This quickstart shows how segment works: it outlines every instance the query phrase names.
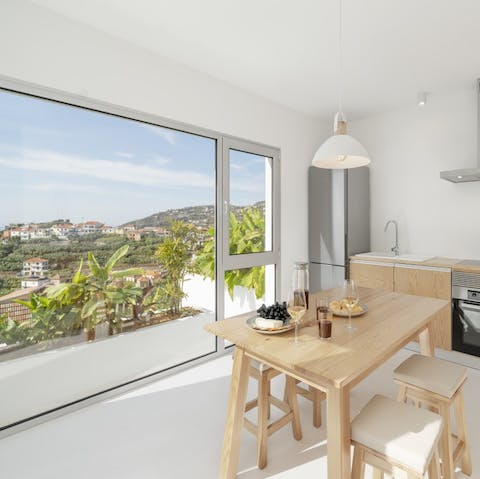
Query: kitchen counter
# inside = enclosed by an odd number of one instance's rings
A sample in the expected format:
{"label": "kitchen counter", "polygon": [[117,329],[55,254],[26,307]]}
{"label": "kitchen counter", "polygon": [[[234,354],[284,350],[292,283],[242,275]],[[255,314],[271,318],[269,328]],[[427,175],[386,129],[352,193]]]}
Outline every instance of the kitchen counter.
{"label": "kitchen counter", "polygon": [[[480,274],[480,261],[470,260],[463,260],[459,258],[435,257],[422,261],[422,256],[417,255],[415,261],[415,256],[411,255],[411,259],[403,257],[384,257],[360,255],[350,256],[350,278],[355,280],[358,286],[380,288],[387,291],[443,299],[450,302],[452,298],[452,281],[456,272],[473,273]],[[436,347],[446,350],[452,350],[452,308],[438,314],[433,322],[432,333]]]}
{"label": "kitchen counter", "polygon": [[454,269],[462,272],[462,270],[480,272],[480,266],[477,267],[461,265],[462,266],[456,266],[463,259],[440,257],[434,257],[425,261],[416,261],[401,259],[395,257],[381,258],[359,255],[350,256],[350,260],[357,260],[380,263],[412,264],[413,265],[436,267],[441,267]]}
{"label": "kitchen counter", "polygon": [[480,264],[478,265],[477,265],[456,264],[452,268],[454,272],[455,271],[461,272],[474,273],[480,274]]}
{"label": "kitchen counter", "polygon": [[350,256],[350,260],[358,260],[378,263],[401,264],[408,264],[421,266],[450,268],[454,271],[480,274],[480,260],[478,265],[472,265],[460,264],[464,259],[457,258],[435,257],[425,261],[416,261],[401,259],[395,257],[381,258],[359,255]]}
{"label": "kitchen counter", "polygon": [[[421,256],[403,257],[379,257],[373,256],[355,255],[350,258],[350,278],[355,280],[359,286],[377,288],[397,293],[442,299],[451,302],[452,288],[452,270],[462,260],[457,258],[435,257],[423,260]],[[432,324],[432,333],[436,347],[446,350],[452,350],[452,323],[451,308],[439,312]]]}

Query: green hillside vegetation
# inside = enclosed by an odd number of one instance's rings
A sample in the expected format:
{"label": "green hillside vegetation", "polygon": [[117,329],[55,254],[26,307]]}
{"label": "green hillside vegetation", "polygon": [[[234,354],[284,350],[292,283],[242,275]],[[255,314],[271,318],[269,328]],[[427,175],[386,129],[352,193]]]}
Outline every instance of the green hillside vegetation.
{"label": "green hillside vegetation", "polygon": [[[13,239],[0,246],[2,267],[16,265],[21,270],[22,258],[40,256],[50,260],[50,277],[56,272],[65,273],[59,284],[50,286],[43,292],[30,294],[28,300],[13,301],[27,309],[31,317],[28,322],[8,316],[8,312],[0,316],[0,343],[18,349],[39,343],[45,343],[42,347],[48,348],[47,341],[76,336],[79,341],[96,339],[97,326],[103,323],[108,327],[108,336],[187,316],[196,316],[200,311],[193,305],[184,307],[181,302],[186,296],[183,286],[188,274],[199,274],[213,279],[215,274],[215,249],[213,227],[206,236],[195,224],[172,219],[167,226],[169,234],[163,238],[153,236],[144,238],[140,241],[129,241],[121,235],[92,235],[79,237],[68,241],[44,240],[23,242]],[[264,250],[265,223],[264,212],[261,207],[242,208],[241,214],[230,213],[230,254],[256,253]],[[235,285],[254,290],[258,299],[265,294],[265,270],[263,266],[226,272],[224,280],[232,298]],[[131,279],[145,274],[145,269],[139,266],[157,266],[161,274],[153,275],[152,283],[138,283]],[[9,273],[1,277],[0,287],[5,289],[12,286],[12,281],[20,280]],[[86,331],[86,339],[79,334]]]}
{"label": "green hillside vegetation", "polygon": [[[159,212],[140,219],[133,220],[121,226],[133,225],[137,228],[152,227],[168,227],[171,220],[183,221],[189,223],[208,228],[213,227],[214,221],[214,205],[205,205],[201,206],[195,206],[168,210]],[[266,203],[262,201],[250,206],[240,206],[230,205],[230,211],[235,217],[240,219],[243,215],[245,211],[252,207],[263,211]]]}
{"label": "green hillside vegetation", "polygon": [[207,205],[203,206],[195,206],[178,209],[172,209],[155,213],[146,217],[130,221],[121,226],[132,225],[137,228],[152,227],[162,227],[167,228],[170,224],[171,220],[183,221],[187,223],[192,223],[203,226],[213,226],[214,218],[214,205]]}
{"label": "green hillside vegetation", "polygon": [[[143,236],[140,241],[132,241],[123,236],[115,234],[92,234],[81,236],[74,236],[68,240],[48,239],[38,239],[23,241],[16,237],[0,244],[0,297],[20,288],[20,279],[17,275],[22,271],[24,260],[34,257],[42,257],[49,261],[49,277],[59,274],[62,279],[72,277],[80,261],[87,259],[88,252],[92,252],[100,262],[105,261],[122,246],[129,245],[128,253],[121,260],[119,266],[126,267],[157,265],[159,260],[154,255],[164,239],[153,234]],[[199,244],[210,238],[213,231],[214,219],[214,205],[204,206],[195,206],[159,212],[149,216],[126,223],[137,228],[149,227],[162,227],[170,230],[173,221],[180,221],[198,228],[207,228],[211,231],[196,238]],[[255,226],[249,225],[258,233],[263,216],[264,202],[259,202],[252,206],[230,206],[232,223],[236,225],[232,244],[238,243],[238,247],[245,250],[236,253],[262,251],[262,244],[254,244],[259,238],[247,240],[243,236],[248,226],[242,227],[242,223],[251,221],[250,214],[255,211]],[[65,219],[58,219],[40,224],[45,227],[69,221]],[[257,286],[256,290],[259,294],[262,290]]]}
{"label": "green hillside vegetation", "polygon": [[57,274],[63,277],[72,277],[81,259],[86,260],[88,252],[93,252],[99,261],[106,261],[116,250],[125,245],[130,245],[128,252],[121,260],[121,265],[127,267],[155,264],[154,257],[155,251],[163,240],[159,237],[149,236],[144,237],[139,241],[130,241],[125,237],[118,235],[101,235],[93,234],[73,238],[65,241],[43,239],[39,240],[21,241],[16,239],[10,240],[5,244],[0,244],[0,297],[12,291],[20,288],[20,280],[16,275],[23,269],[23,261],[32,257],[41,257],[49,260],[49,277]]}

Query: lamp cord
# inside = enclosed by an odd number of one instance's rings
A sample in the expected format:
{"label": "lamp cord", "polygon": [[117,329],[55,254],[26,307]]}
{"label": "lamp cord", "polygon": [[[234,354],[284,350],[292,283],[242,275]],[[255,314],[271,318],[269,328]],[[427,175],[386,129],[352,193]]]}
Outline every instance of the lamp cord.
{"label": "lamp cord", "polygon": [[339,92],[338,96],[339,110],[340,115],[343,116],[343,100],[342,96],[343,92],[343,20],[342,16],[343,12],[343,1],[339,0],[339,34],[338,39],[339,61]]}

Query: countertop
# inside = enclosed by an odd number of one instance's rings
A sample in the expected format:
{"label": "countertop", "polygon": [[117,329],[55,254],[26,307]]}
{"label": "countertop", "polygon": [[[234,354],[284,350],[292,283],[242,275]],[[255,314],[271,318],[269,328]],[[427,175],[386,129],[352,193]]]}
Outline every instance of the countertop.
{"label": "countertop", "polygon": [[434,257],[425,261],[415,261],[400,259],[394,257],[388,258],[380,258],[358,255],[350,256],[350,259],[380,263],[412,264],[413,265],[450,268],[454,271],[465,272],[480,273],[480,265],[463,265],[459,264],[463,259],[458,258]]}

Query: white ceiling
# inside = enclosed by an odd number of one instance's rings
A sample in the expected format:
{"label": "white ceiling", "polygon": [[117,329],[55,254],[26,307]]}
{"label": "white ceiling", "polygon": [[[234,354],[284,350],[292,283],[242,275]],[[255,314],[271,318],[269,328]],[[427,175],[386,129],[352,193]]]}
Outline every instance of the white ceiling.
{"label": "white ceiling", "polygon": [[[317,117],[330,118],[336,110],[338,59],[338,0],[88,0],[76,1],[54,0],[31,0],[36,4],[150,50],[276,102]],[[408,104],[415,104],[417,92],[423,90],[436,94],[473,87],[475,79],[480,76],[480,0],[344,0],[344,61],[345,77],[344,108],[350,118],[364,116]]]}

